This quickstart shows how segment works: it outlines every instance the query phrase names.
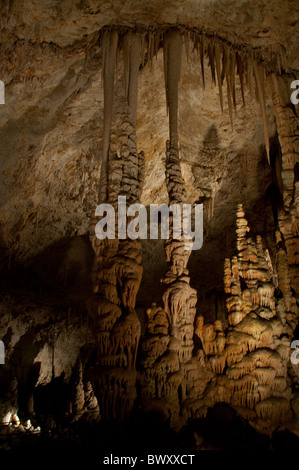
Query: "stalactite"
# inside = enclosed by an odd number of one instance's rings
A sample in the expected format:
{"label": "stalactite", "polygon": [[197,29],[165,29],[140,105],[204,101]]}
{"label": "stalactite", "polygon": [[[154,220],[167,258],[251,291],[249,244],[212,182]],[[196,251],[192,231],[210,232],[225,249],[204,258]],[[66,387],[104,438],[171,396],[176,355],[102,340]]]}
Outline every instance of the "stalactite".
{"label": "stalactite", "polygon": [[211,71],[212,83],[216,84],[215,65],[215,57],[214,44],[215,43],[210,40],[208,43],[207,50],[209,59],[210,67]]}
{"label": "stalactite", "polygon": [[231,55],[230,65],[231,83],[232,93],[233,105],[236,112],[236,103],[235,84],[235,70],[236,60],[234,52]]}
{"label": "stalactite", "polygon": [[149,33],[148,42],[148,59],[151,64],[153,59],[154,53],[154,33],[152,32]]}
{"label": "stalactite", "polygon": [[190,54],[190,32],[188,29],[188,31],[184,33],[184,38],[185,50],[186,54],[187,62],[189,62]]}
{"label": "stalactite", "polygon": [[99,197],[100,201],[104,202],[107,198],[107,168],[109,156],[110,136],[112,119],[113,101],[114,79],[117,50],[118,40],[118,33],[116,29],[111,31],[106,30],[103,34],[102,43],[102,64],[104,88],[104,119],[103,142],[103,150]]}
{"label": "stalactite", "polygon": [[124,61],[125,95],[129,108],[129,114],[133,124],[136,125],[137,108],[138,86],[138,75],[141,57],[141,39],[139,35],[135,34],[130,31],[126,35],[124,41]]}
{"label": "stalactite", "polygon": [[200,45],[200,49],[199,47],[200,53],[200,59],[201,67],[202,77],[203,87],[205,90],[205,77],[204,60],[204,37],[202,37],[199,43]]}
{"label": "stalactite", "polygon": [[240,83],[243,105],[245,105],[244,86],[244,66],[241,58],[237,53],[237,75],[238,73]]}
{"label": "stalactite", "polygon": [[220,55],[220,50],[218,42],[216,42],[215,45],[215,54],[216,68],[217,78],[219,93],[221,108],[222,113],[223,111],[223,102],[222,85],[221,74]]}
{"label": "stalactite", "polygon": [[180,77],[182,41],[180,32],[176,30],[169,30],[164,36],[163,48],[164,56],[164,69],[165,77],[166,97],[167,105],[169,112],[169,124],[170,146],[176,148],[178,147],[178,85]]}
{"label": "stalactite", "polygon": [[143,68],[145,64],[145,51],[146,47],[145,32],[140,32],[139,36],[140,38],[140,64],[141,68]]}
{"label": "stalactite", "polygon": [[247,82],[249,89],[251,98],[255,97],[254,96],[254,80],[253,63],[253,59],[250,57],[248,57],[247,60]]}
{"label": "stalactite", "polygon": [[270,163],[270,154],[269,137],[267,119],[265,99],[264,88],[264,83],[262,78],[261,73],[260,67],[256,61],[253,62],[253,67],[256,83],[257,88],[258,100],[260,105],[263,123],[264,129],[265,143],[268,161],[269,165]]}
{"label": "stalactite", "polygon": [[[140,41],[140,46],[141,65],[144,66],[145,60],[152,64],[153,57],[157,54],[163,38],[163,43],[165,67],[165,81],[167,89],[167,66],[169,53],[165,53],[169,48],[170,43],[175,43],[174,39],[170,40],[170,36],[176,36],[177,45],[172,48],[177,64],[179,70],[182,42],[182,36],[188,61],[190,57],[190,41],[193,41],[193,51],[197,51],[200,57],[203,87],[205,87],[204,56],[208,57],[211,70],[212,81],[216,84],[216,75],[218,84],[221,109],[223,109],[223,103],[222,82],[226,79],[228,105],[230,118],[232,123],[232,107],[237,108],[235,77],[235,70],[239,77],[243,104],[245,104],[244,87],[244,76],[246,76],[251,95],[254,95],[254,79],[256,82],[257,98],[260,105],[264,129],[267,153],[269,157],[268,130],[266,124],[266,119],[264,89],[264,73],[269,70],[269,62],[274,70],[280,71],[286,69],[285,51],[282,46],[277,52],[269,51],[264,55],[261,50],[238,51],[233,45],[229,45],[220,39],[186,28],[180,27],[176,30],[165,30],[157,28],[148,32],[142,31],[138,34]],[[137,37],[131,29],[128,33],[124,28],[120,33],[128,37]],[[169,110],[169,96],[170,90],[166,90],[167,98],[167,106]],[[175,120],[171,119],[171,125],[174,124],[173,135],[176,131]],[[107,29],[104,34],[111,34],[111,30]],[[220,74],[221,53],[222,55],[222,69]],[[176,81],[174,72],[169,74]],[[128,59],[127,47],[124,56]],[[128,84],[128,74],[126,76],[126,84]],[[261,65],[264,60],[267,66]],[[178,46],[177,53],[174,48]],[[127,74],[129,70],[125,68]]]}
{"label": "stalactite", "polygon": [[156,30],[155,41],[155,49],[154,53],[157,60],[157,56],[159,48],[162,35],[161,31],[159,29],[157,32]]}
{"label": "stalactite", "polygon": [[130,30],[125,36],[123,43],[123,49],[124,71],[124,79],[125,97],[128,104],[129,98],[129,86],[130,74],[131,44],[132,40],[131,42],[132,35],[134,38],[134,36]]}
{"label": "stalactite", "polygon": [[232,130],[233,128],[233,122],[232,103],[232,99],[231,80],[230,61],[230,52],[228,51],[227,50],[225,54],[227,58],[225,65],[225,73],[227,89],[227,96],[229,112],[230,119]]}

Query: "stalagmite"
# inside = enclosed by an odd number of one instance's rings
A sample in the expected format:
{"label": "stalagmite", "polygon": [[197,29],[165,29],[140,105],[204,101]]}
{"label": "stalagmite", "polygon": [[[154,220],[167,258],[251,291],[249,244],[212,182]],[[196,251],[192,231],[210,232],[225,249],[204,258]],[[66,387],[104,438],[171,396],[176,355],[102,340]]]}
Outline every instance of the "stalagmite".
{"label": "stalagmite", "polygon": [[72,402],[72,412],[75,414],[81,413],[83,409],[84,405],[84,391],[83,380],[82,364],[80,360],[79,360],[76,365],[75,372],[75,376],[73,393]]}
{"label": "stalagmite", "polygon": [[[229,322],[230,326],[224,335],[221,327],[215,324],[204,324],[204,317],[197,317],[195,333],[201,340],[207,366],[216,375],[213,390],[210,395],[207,387],[205,396],[200,402],[201,408],[204,403],[216,403],[219,398],[225,376],[226,386],[232,391],[222,397],[246,417],[250,417],[251,423],[259,429],[274,429],[276,423],[286,421],[290,416],[290,386],[287,376],[287,365],[289,350],[289,342],[294,330],[285,323],[284,314],[288,315],[294,328],[296,324],[297,312],[287,312],[283,299],[276,301],[273,280],[273,268],[268,253],[263,247],[261,237],[257,237],[256,243],[247,235],[249,228],[242,205],[238,205],[237,214],[237,239],[238,255],[231,260],[226,260],[224,268],[224,281]],[[261,281],[260,271],[264,273]],[[249,268],[251,275],[246,274]],[[222,353],[218,350],[220,344]]]}

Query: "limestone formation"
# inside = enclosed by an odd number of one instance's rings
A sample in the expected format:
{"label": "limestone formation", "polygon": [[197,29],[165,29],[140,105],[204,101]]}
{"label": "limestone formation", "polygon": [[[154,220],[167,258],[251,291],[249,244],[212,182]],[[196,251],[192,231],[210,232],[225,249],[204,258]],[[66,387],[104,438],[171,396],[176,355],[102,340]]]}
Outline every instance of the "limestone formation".
{"label": "limestone formation", "polygon": [[272,264],[264,247],[261,237],[257,235],[256,242],[248,236],[249,228],[242,206],[239,205],[237,213],[237,243],[238,255],[226,261],[224,272],[224,284],[227,295],[226,303],[229,325],[224,334],[218,321],[213,325],[205,325],[203,317],[197,318],[196,334],[200,337],[209,367],[217,374],[215,396],[219,393],[217,388],[225,386],[225,395],[224,400],[232,405],[256,427],[265,430],[291,418],[290,400],[292,395],[287,373],[290,343],[298,317],[295,300],[290,291],[286,281],[287,273],[285,258],[281,252],[282,248],[278,236],[277,257],[278,286],[282,288],[284,297],[280,298],[274,284]]}
{"label": "limestone formation", "polygon": [[[145,409],[158,408],[174,424],[189,417],[204,416],[209,406],[221,401],[229,403],[258,427],[265,428],[290,418],[291,391],[287,378],[288,345],[297,323],[297,307],[291,289],[295,285],[289,258],[295,252],[289,241],[281,242],[281,232],[277,231],[277,279],[274,272],[269,252],[264,247],[260,236],[255,241],[248,237],[249,228],[241,203],[237,212],[237,255],[223,265],[228,327],[218,320],[213,324],[205,324],[204,317],[197,317],[195,323],[197,292],[191,287],[187,265],[190,253],[185,247],[185,239],[175,240],[172,236],[172,218],[170,218],[170,236],[165,244],[167,271],[162,281],[163,293],[163,307],[155,304],[147,310],[146,335],[142,342],[141,393]],[[219,41],[175,28],[142,35],[130,30],[119,34],[113,29],[105,29],[102,39],[104,82],[104,123],[103,158],[100,201],[108,201],[117,210],[118,195],[126,196],[128,205],[140,200],[144,175],[144,154],[138,152],[136,133],[138,71],[145,58],[151,62],[163,42],[166,101],[169,118],[169,140],[166,147],[165,174],[169,203],[182,204],[188,200],[179,158],[178,95],[183,39],[188,59],[190,40],[201,59],[203,84],[205,75],[203,56],[208,55],[213,81],[218,83],[220,103],[223,110],[222,80],[226,80],[229,115],[233,126],[233,107],[236,108],[235,75],[239,76],[244,101],[244,77],[252,93],[255,88],[261,110],[268,161],[270,151],[265,99],[265,70],[258,56],[247,56],[229,48]],[[140,322],[134,309],[142,274],[139,240],[113,239],[98,240],[94,235],[97,218],[92,218],[91,239],[95,253],[93,276],[94,295],[89,304],[98,350],[98,380],[97,387],[104,416],[123,417],[129,414],[136,397],[135,383],[137,378],[135,369],[140,335]],[[120,131],[112,136],[113,91],[116,57],[118,49],[122,51],[124,63],[124,90],[123,111],[119,115]],[[276,117],[282,145],[283,159],[288,158],[282,124],[281,114],[288,111],[276,103]],[[272,72],[273,84],[281,70],[282,56],[278,54],[275,61],[269,64],[267,72]],[[200,340],[201,348],[195,353],[193,339],[194,331]],[[282,173],[285,194],[290,193],[286,173]],[[277,298],[277,284],[280,288],[284,298]],[[290,209],[289,196],[285,196],[285,207]],[[281,224],[284,232],[288,224]]]}
{"label": "limestone formation", "polygon": [[[142,364],[144,369],[142,387],[144,400],[147,405],[164,412],[173,422],[205,416],[208,408],[219,402],[227,402],[254,426],[263,431],[273,430],[280,423],[290,421],[292,414],[291,403],[292,391],[288,377],[288,368],[291,340],[298,321],[298,313],[295,300],[283,275],[287,275],[285,258],[281,253],[281,242],[277,241],[277,257],[278,284],[283,290],[282,298],[274,284],[272,263],[259,235],[255,241],[248,236],[249,227],[241,204],[237,211],[237,256],[225,261],[224,278],[228,326],[217,320],[212,324],[205,324],[204,317],[197,317],[194,325],[196,294],[187,283],[183,284],[182,277],[186,277],[186,267],[182,266],[180,274],[174,273],[170,258],[170,268],[163,282],[169,285],[163,296],[164,308],[153,305],[147,312],[147,334],[142,343],[144,357]],[[193,328],[201,343],[201,349],[196,353],[193,348]]]}
{"label": "limestone formation", "polygon": [[[283,198],[285,210],[288,212],[294,200],[294,183],[296,182],[296,178],[294,178],[294,172],[296,164],[299,163],[299,146],[298,142],[299,122],[298,117],[295,110],[292,108],[288,94],[287,85],[282,77],[271,74],[272,83],[273,103],[282,155],[281,162],[281,175],[283,183]],[[276,165],[280,165],[278,161]]]}
{"label": "limestone formation", "polygon": [[[1,434],[39,432],[38,424],[55,437],[66,423],[73,431],[103,420],[126,421],[142,412],[157,412],[175,429],[215,412],[224,403],[256,429],[269,434],[283,426],[298,433],[299,401],[299,365],[291,360],[291,343],[299,337],[299,134],[298,105],[290,97],[299,69],[295,2],[278,0],[208,2],[146,0],[142,1],[44,1],[0,3],[1,63],[0,90],[5,88],[5,103],[0,104],[1,166],[0,209],[0,345],[4,351],[0,360],[0,408]],[[131,237],[134,218],[126,212],[141,203],[147,208],[153,203],[192,207],[193,220],[195,204],[204,204],[203,248],[192,253],[189,236],[175,237],[175,214],[169,215],[169,236],[163,244],[138,235]],[[99,204],[109,204],[115,212],[115,237],[98,238],[97,224],[108,219],[105,214],[95,211]],[[117,205],[120,197],[126,201],[125,207]],[[202,437],[196,434],[198,444],[203,445]]]}
{"label": "limestone formation", "polygon": [[[94,295],[89,302],[89,310],[93,320],[95,336],[99,351],[98,364],[98,381],[96,388],[100,397],[100,406],[104,417],[111,417],[121,419],[129,415],[136,397],[136,372],[135,368],[139,341],[141,330],[140,322],[134,309],[137,295],[142,275],[140,244],[139,240],[130,240],[126,236],[121,240],[116,238],[100,240],[95,236],[96,217],[94,216],[91,227],[91,239],[95,253],[93,272],[93,285]],[[118,196],[125,196],[128,204],[137,202],[141,191],[144,167],[142,160],[144,155],[137,153],[136,130],[137,88],[137,81],[140,58],[140,37],[129,32],[124,39],[124,47],[123,51],[125,66],[125,93],[124,111],[121,117],[120,156],[108,157],[108,167],[103,170],[108,183],[107,199],[103,199],[115,207],[118,220],[117,204]],[[110,42],[114,40],[114,32],[110,32]],[[109,88],[107,100],[111,100]],[[107,76],[108,81],[112,78]]]}
{"label": "limestone formation", "polygon": [[[191,251],[186,249],[184,236],[179,240],[173,239],[173,220],[170,216],[170,233],[169,238],[165,243],[166,258],[168,269],[162,281],[164,291],[163,296],[163,309],[155,307],[147,310],[147,335],[143,343],[143,352],[144,356],[142,376],[142,393],[145,407],[151,407],[152,403],[156,403],[160,411],[169,418],[171,423],[176,424],[179,420],[181,412],[181,404],[186,395],[188,365],[192,359],[193,343],[193,326],[196,310],[197,295],[195,289],[191,288],[187,265]],[[181,172],[178,147],[178,86],[180,74],[181,39],[178,31],[172,31],[164,37],[164,61],[166,96],[169,113],[169,134],[170,140],[167,144],[166,153],[166,183],[170,203],[181,204],[186,197],[185,192],[185,185]]]}
{"label": "limestone formation", "polygon": [[77,415],[81,413],[84,407],[84,392],[83,377],[82,362],[79,360],[76,365],[75,372],[74,383],[73,394],[71,402],[71,412]]}

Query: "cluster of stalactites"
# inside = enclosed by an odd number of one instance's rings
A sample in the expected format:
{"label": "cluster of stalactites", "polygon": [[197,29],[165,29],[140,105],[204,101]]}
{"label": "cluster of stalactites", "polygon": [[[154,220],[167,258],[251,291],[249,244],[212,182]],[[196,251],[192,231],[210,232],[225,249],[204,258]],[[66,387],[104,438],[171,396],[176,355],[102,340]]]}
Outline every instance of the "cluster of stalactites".
{"label": "cluster of stalactites", "polygon": [[[100,39],[102,50],[102,66],[104,86],[104,124],[103,153],[104,171],[107,166],[112,115],[114,78],[118,59],[119,51],[123,51],[125,94],[132,118],[132,122],[136,122],[138,78],[138,71],[153,60],[161,47],[164,52],[164,65],[167,108],[170,115],[170,138],[172,146],[177,143],[177,84],[180,78],[181,54],[183,43],[185,47],[187,59],[193,54],[200,61],[203,88],[206,80],[205,57],[208,58],[212,81],[218,85],[221,110],[224,108],[223,85],[226,84],[227,105],[231,122],[233,126],[233,109],[237,107],[236,86],[236,77],[239,78],[242,100],[245,105],[245,95],[244,91],[245,83],[249,88],[251,95],[256,97],[260,105],[264,129],[266,150],[269,158],[269,139],[267,122],[265,92],[267,74],[278,75],[287,70],[284,48],[280,47],[277,51],[245,48],[241,48],[220,38],[191,29],[176,27],[161,28],[153,30],[137,30],[112,26],[102,29]],[[103,170],[102,177],[101,194],[104,199],[107,186]],[[169,60],[172,56],[176,60]]]}

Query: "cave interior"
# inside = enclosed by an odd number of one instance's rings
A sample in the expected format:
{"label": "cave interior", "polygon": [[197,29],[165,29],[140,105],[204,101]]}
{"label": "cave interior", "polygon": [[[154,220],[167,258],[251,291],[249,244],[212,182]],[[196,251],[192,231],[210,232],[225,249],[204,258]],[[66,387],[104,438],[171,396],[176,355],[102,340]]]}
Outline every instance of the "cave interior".
{"label": "cave interior", "polygon": [[[197,452],[208,449],[294,449],[299,443],[299,358],[295,357],[299,336],[299,116],[298,112],[299,62],[299,9],[295,1],[269,0],[165,0],[139,1],[67,0],[1,1],[0,79],[3,86],[3,102],[0,106],[0,253],[0,448],[5,454],[18,448],[94,452],[120,452],[131,447]],[[170,212],[168,237],[151,238],[151,205],[190,207],[190,225],[203,236],[201,249],[187,249],[188,234],[175,238],[175,215]],[[107,203],[115,215],[115,237],[98,238],[97,229],[104,215],[95,208]],[[128,235],[134,220],[134,203],[145,209],[146,227],[135,220],[134,237]],[[119,197],[125,195],[125,221],[122,227]],[[204,210],[201,225],[195,215],[198,206]],[[162,216],[157,221],[162,231]]]}

